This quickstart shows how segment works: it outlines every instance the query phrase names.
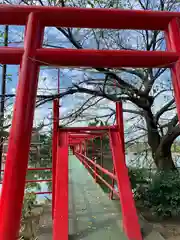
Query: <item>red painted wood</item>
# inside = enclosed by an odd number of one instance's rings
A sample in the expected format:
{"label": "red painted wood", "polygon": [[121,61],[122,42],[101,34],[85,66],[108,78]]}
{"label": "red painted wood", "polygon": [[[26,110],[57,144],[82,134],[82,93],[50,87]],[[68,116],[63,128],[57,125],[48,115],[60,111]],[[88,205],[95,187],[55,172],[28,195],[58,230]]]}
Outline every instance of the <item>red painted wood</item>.
{"label": "red painted wood", "polygon": [[[164,67],[170,68],[173,64],[177,62],[180,54],[176,52],[158,51],[144,51],[112,50],[101,50],[85,49],[81,50],[73,49],[62,49],[42,48],[37,50],[35,54],[36,56],[36,60],[39,65],[55,65],[67,67],[109,67],[118,68],[125,67],[144,68],[149,67],[166,68]],[[23,49],[19,48],[0,47],[0,64],[20,64],[21,58],[23,54]]]}
{"label": "red painted wood", "polygon": [[[180,53],[180,23],[179,19],[175,18],[169,23],[169,24],[168,28],[166,32],[166,37],[167,49],[170,51],[175,51]],[[179,61],[174,65],[172,66],[171,71],[172,80],[175,97],[176,105],[179,120],[180,122],[180,63]]]}
{"label": "red painted wood", "polygon": [[10,132],[8,150],[6,160],[6,166],[5,170],[0,203],[0,240],[15,240],[18,234],[20,223],[24,192],[26,174],[28,162],[33,120],[37,89],[39,68],[36,62],[32,61],[31,59],[34,55],[35,49],[41,46],[42,38],[42,29],[37,20],[35,14],[31,13],[28,18],[25,39],[25,48],[22,60],[17,91],[15,104],[14,107],[13,118]]}
{"label": "red painted wood", "polygon": [[[28,168],[27,171],[50,171],[53,169],[51,168]],[[1,172],[4,172],[4,170],[1,170]]]}
{"label": "red painted wood", "polygon": [[25,25],[30,12],[36,12],[37,16],[45,26],[69,27],[86,28],[100,28],[123,29],[136,29],[163,30],[167,27],[168,23],[175,17],[180,17],[180,12],[153,11],[133,10],[114,9],[90,8],[71,8],[48,7],[34,6],[30,6],[0,5],[0,24],[11,25]]}
{"label": "red painted wood", "polygon": [[124,141],[124,130],[123,123],[122,106],[120,103],[116,105],[117,116],[116,114],[116,121],[119,127],[119,131],[115,132],[116,131],[110,131],[109,135],[110,139],[110,144],[112,152],[113,162],[115,170],[117,181],[117,183],[120,195],[120,201],[123,220],[123,223],[124,229],[129,240],[142,240],[142,237],[139,223],[135,205],[133,198],[133,195],[129,178],[128,174],[128,170],[126,166],[125,158]]}
{"label": "red painted wood", "polygon": [[55,189],[56,175],[56,171],[57,153],[57,137],[58,133],[59,119],[59,103],[58,99],[55,99],[53,102],[53,125],[52,142],[52,181],[53,179],[52,184],[52,219],[54,215],[55,195]]}
{"label": "red painted wood", "polygon": [[55,65],[69,67],[106,67],[119,68],[124,67],[145,68],[149,67],[151,68],[155,67],[160,68],[170,67],[179,59],[179,54],[175,52],[157,51],[145,51],[113,50],[101,50],[85,49],[81,50],[73,49],[57,49],[47,48],[45,49],[37,49],[36,59],[40,62],[41,65]]}
{"label": "red painted wood", "polygon": [[75,152],[75,154],[79,157],[83,158],[85,160],[82,160],[90,163],[94,166],[92,167],[96,166],[96,168],[97,168],[102,172],[107,175],[111,178],[115,180],[116,180],[116,176],[112,173],[98,164],[96,163],[91,159],[84,155],[79,153],[80,152]]}
{"label": "red painted wood", "polygon": [[95,175],[96,173],[96,177],[102,181],[111,191],[113,191],[114,194],[119,197],[119,193],[105,180],[96,172],[95,171],[86,160],[86,159],[83,158],[85,157],[77,153],[75,153],[75,156],[83,163],[86,168],[91,170]]}
{"label": "red painted wood", "polygon": [[24,49],[22,48],[4,47],[0,47],[0,63],[3,64],[20,64],[24,51]]}
{"label": "red painted wood", "polygon": [[58,138],[57,160],[56,173],[56,192],[55,203],[54,214],[53,235],[53,239],[56,240],[60,240],[58,239],[64,240],[68,240],[68,133],[59,131]]}

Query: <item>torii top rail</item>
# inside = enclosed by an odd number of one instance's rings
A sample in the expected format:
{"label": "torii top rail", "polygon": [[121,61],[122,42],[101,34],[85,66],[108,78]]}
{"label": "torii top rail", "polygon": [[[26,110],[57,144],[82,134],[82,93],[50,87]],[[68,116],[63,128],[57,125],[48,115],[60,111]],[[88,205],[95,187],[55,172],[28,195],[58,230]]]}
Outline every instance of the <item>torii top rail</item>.
{"label": "torii top rail", "polygon": [[[178,114],[180,119],[180,91],[179,87],[180,77],[180,65],[179,61],[180,53],[180,13],[172,12],[135,11],[131,10],[103,9],[64,8],[51,7],[35,7],[0,5],[0,24],[11,25],[25,25],[26,27],[24,48],[18,48],[0,47],[0,64],[20,64],[20,72],[11,130],[9,140],[9,144],[0,205],[1,209],[0,214],[0,240],[16,240],[19,227],[24,192],[25,180],[27,166],[34,112],[37,89],[39,69],[39,65],[54,65],[70,67],[112,67],[116,68],[127,67],[146,67],[171,68],[173,82]],[[134,51],[112,50],[100,50],[48,49],[42,48],[42,40],[45,26],[64,27],[90,28],[133,29],[161,30],[165,32],[167,47],[168,51]],[[120,190],[124,227],[127,235],[130,240],[142,240],[136,212],[133,200],[127,172],[125,165],[122,114],[120,106],[117,115],[117,126],[115,130],[111,129],[109,130],[116,175],[118,186]],[[53,142],[57,145],[58,138],[56,171],[54,172],[53,181],[57,191],[53,190],[55,199],[54,214],[54,233],[53,238],[56,240],[68,240],[68,224],[67,220],[68,216],[67,191],[68,173],[67,166],[68,144],[68,133],[72,130],[61,131],[56,122],[54,132],[55,136]]]}

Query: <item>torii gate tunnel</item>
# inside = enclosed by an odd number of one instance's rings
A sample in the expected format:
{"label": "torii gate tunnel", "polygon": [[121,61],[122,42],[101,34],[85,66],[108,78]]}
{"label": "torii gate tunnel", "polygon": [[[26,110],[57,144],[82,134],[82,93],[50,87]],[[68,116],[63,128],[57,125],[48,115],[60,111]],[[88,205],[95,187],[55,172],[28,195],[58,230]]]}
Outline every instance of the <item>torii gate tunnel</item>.
{"label": "torii gate tunnel", "polygon": [[[40,65],[52,65],[70,67],[94,67],[99,68],[103,67],[114,68],[128,67],[139,68],[171,68],[173,82],[178,115],[180,119],[180,64],[179,60],[180,56],[180,13],[172,12],[135,11],[131,10],[105,9],[64,8],[54,7],[34,7],[18,6],[0,5],[0,25],[26,25],[24,48],[20,48],[0,47],[0,64],[20,64],[19,79],[14,109],[12,125],[10,133],[8,150],[0,204],[0,240],[16,240],[19,230],[25,183],[25,179],[27,167],[36,97],[37,90],[39,69]],[[59,107],[56,100],[54,106],[53,152],[53,239],[58,240],[68,240],[68,146],[70,145],[76,155],[84,164],[88,162],[88,158],[84,154],[84,140],[91,134],[95,135],[105,132],[109,134],[115,171],[115,175],[111,175],[117,182],[120,194],[120,201],[122,210],[124,230],[129,240],[142,240],[140,228],[131,190],[125,159],[124,139],[122,109],[121,103],[116,103],[116,125],[108,127],[59,128],[58,119]],[[167,51],[126,51],[122,50],[60,49],[42,48],[43,31],[46,26],[61,27],[94,28],[119,29],[159,30],[164,31],[166,37]],[[96,168],[101,168],[96,163]]]}

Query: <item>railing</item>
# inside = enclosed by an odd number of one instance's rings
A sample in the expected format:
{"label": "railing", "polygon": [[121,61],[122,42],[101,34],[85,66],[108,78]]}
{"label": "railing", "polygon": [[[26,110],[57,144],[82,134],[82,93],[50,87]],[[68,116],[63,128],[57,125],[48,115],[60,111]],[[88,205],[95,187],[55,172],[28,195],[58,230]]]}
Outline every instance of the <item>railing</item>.
{"label": "railing", "polygon": [[[104,168],[98,164],[97,163],[86,156],[80,153],[76,152],[75,151],[75,156],[83,163],[85,167],[92,171],[92,172],[94,175],[94,179],[97,180],[97,178],[107,186],[115,195],[119,197],[119,193],[114,189],[114,179],[116,182],[116,175],[113,173]],[[102,174],[103,173],[110,177],[111,180],[112,178],[112,185],[111,185],[99,174],[97,170],[100,170]]]}
{"label": "railing", "polygon": [[[28,179],[24,182],[27,184],[28,183],[39,183],[48,182],[52,182],[52,179]],[[40,168],[28,168],[27,171],[52,171],[52,168],[48,168],[42,167],[44,168],[38,167]],[[52,194],[52,191],[43,191],[45,192],[41,191],[37,192],[38,191],[34,191],[30,192],[25,192],[28,193],[33,193],[37,195]],[[6,170],[2,169],[0,172],[4,173],[3,172]],[[4,183],[3,182],[3,181],[4,180],[0,181],[0,184]]]}

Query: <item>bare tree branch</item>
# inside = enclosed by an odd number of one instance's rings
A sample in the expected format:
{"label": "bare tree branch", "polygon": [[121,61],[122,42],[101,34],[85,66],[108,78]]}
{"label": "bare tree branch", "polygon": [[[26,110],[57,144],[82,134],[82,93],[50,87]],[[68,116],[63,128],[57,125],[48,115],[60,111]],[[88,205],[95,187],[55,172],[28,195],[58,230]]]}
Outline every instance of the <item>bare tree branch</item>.
{"label": "bare tree branch", "polygon": [[173,99],[171,100],[158,111],[154,117],[156,124],[159,120],[160,116],[166,112],[169,108],[171,105],[172,107],[172,104],[176,101]]}

